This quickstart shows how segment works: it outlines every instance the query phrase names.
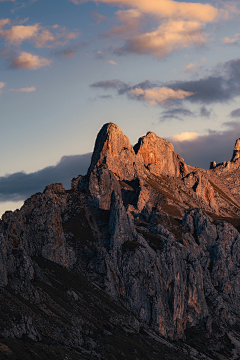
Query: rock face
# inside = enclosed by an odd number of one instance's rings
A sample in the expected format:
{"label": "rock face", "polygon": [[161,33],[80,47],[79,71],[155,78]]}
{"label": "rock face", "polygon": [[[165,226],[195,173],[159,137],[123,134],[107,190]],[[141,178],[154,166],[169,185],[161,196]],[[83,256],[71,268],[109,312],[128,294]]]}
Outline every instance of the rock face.
{"label": "rock face", "polygon": [[174,148],[172,144],[165,140],[159,137],[155,134],[149,131],[146,136],[141,137],[138,142],[134,147],[134,149],[139,158],[143,161],[145,166],[149,168],[149,170],[157,175],[161,174],[176,177],[187,174],[188,170],[187,166],[182,158],[174,152]]}
{"label": "rock face", "polygon": [[240,156],[240,139],[237,139],[235,145],[233,152],[233,155],[231,161],[233,161],[237,160]]}
{"label": "rock face", "polygon": [[[61,184],[52,184],[26,201],[20,210],[5,213],[0,222],[0,308],[1,320],[0,356],[6,351],[15,351],[11,344],[23,344],[22,339],[29,339],[38,355],[40,350],[53,354],[52,359],[159,359],[236,359],[240,334],[240,271],[240,200],[238,196],[238,177],[240,173],[238,162],[234,160],[230,167],[222,165],[206,170],[187,166],[170,143],[152,133],[140,138],[134,149],[127,138],[115,124],[105,124],[98,135],[90,167],[86,176],[78,176],[72,180],[72,188],[66,191]],[[53,345],[46,350],[46,344],[54,344],[62,349],[61,356]],[[174,346],[169,340],[175,340]]]}

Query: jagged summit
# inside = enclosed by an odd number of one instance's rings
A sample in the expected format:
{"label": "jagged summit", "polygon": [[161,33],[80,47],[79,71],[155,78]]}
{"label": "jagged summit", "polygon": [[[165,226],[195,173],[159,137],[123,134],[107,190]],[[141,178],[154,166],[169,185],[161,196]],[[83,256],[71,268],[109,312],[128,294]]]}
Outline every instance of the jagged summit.
{"label": "jagged summit", "polygon": [[[183,159],[175,153],[172,144],[150,132],[139,139],[137,144],[133,147],[117,125],[109,123],[103,126],[97,137],[90,167],[86,176],[79,176],[73,179],[71,190],[65,190],[61,184],[49,184],[43,192],[31,196],[18,211],[4,213],[0,225],[0,358],[17,359],[25,352],[27,358],[33,353],[36,358],[43,359],[70,360],[146,359],[193,360],[234,360],[239,352],[240,326],[240,233],[240,161],[234,160],[230,166],[221,165],[207,170],[186,165]],[[237,141],[235,151],[240,151]]]}
{"label": "jagged summit", "polygon": [[133,148],[128,138],[124,135],[119,127],[112,123],[108,123],[104,124],[97,136],[90,167],[89,166],[88,175],[92,172],[95,167],[98,167],[102,164],[106,164],[111,171],[121,180],[125,180],[130,181],[138,177],[144,177],[144,172],[146,175],[146,169],[155,173],[170,176],[176,176],[185,175],[188,171],[187,165],[185,164],[184,159],[175,153],[173,145],[169,142],[159,137],[154,132],[149,132],[144,136],[139,139],[137,143]]}

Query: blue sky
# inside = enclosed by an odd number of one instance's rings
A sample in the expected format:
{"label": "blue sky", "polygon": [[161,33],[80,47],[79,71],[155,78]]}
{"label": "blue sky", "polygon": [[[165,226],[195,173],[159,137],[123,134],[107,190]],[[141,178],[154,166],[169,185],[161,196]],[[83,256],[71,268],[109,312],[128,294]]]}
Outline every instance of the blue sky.
{"label": "blue sky", "polygon": [[133,144],[149,130],[173,142],[176,150],[192,165],[207,167],[210,161],[230,160],[235,139],[240,137],[240,84],[240,57],[239,53],[240,33],[240,2],[228,1],[116,0],[82,1],[78,0],[28,0],[0,0],[0,95],[1,125],[0,212],[20,206],[25,198],[37,191],[42,191],[49,182],[62,182],[69,188],[71,177],[85,172],[97,133],[103,124],[110,121],[117,123]]}

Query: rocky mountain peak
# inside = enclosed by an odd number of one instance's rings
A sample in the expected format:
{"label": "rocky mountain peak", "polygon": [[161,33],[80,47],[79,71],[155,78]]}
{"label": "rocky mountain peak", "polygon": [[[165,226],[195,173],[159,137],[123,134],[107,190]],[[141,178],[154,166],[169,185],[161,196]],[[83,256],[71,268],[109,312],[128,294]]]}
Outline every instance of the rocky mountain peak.
{"label": "rocky mountain peak", "polygon": [[231,161],[233,161],[237,160],[240,156],[240,138],[238,138],[235,143],[235,146],[233,151],[233,155]]}
{"label": "rocky mountain peak", "polygon": [[184,168],[185,172],[187,172],[187,167],[183,159],[174,152],[174,147],[171,143],[166,140],[159,137],[153,132],[149,132],[144,136],[139,138],[138,142],[134,147],[135,152],[138,157],[143,161],[145,166],[149,168],[150,171],[160,175],[161,174],[172,176],[179,176]]}
{"label": "rocky mountain peak", "polygon": [[88,175],[92,172],[94,168],[106,164],[109,168],[119,180],[131,180],[136,177],[136,172],[133,165],[135,161],[135,154],[132,146],[128,138],[123,133],[120,128],[116,125],[112,123],[107,123],[103,125],[103,126],[97,136],[96,140],[93,154],[90,167],[89,166]]}

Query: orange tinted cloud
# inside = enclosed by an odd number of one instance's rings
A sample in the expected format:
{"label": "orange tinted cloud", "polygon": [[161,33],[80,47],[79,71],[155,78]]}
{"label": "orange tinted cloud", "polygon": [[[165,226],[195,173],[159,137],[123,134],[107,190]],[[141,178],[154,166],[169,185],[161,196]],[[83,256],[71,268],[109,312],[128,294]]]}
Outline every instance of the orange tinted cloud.
{"label": "orange tinted cloud", "polygon": [[128,95],[131,97],[138,99],[147,103],[154,106],[165,103],[168,100],[173,99],[177,99],[181,100],[193,95],[194,95],[194,93],[189,91],[185,91],[180,89],[174,90],[170,88],[166,87],[157,87],[150,89],[143,89],[139,87],[138,88],[132,89],[128,91]]}
{"label": "orange tinted cloud", "polygon": [[10,42],[11,44],[15,43],[16,44],[20,44],[25,40],[32,39],[30,38],[36,37],[39,31],[39,24],[36,24],[32,26],[28,26],[20,25],[14,26],[9,30],[2,30],[0,31],[0,35],[3,39],[4,38]]}
{"label": "orange tinted cloud", "polygon": [[191,63],[187,65],[187,66],[182,69],[182,71],[187,71],[195,67],[197,63],[198,62],[193,62],[195,63]]}
{"label": "orange tinted cloud", "polygon": [[200,136],[199,135],[197,132],[182,132],[184,133],[174,135],[170,137],[170,140],[179,141],[179,142],[183,141],[190,140],[190,141],[195,139]]}
{"label": "orange tinted cloud", "polygon": [[22,88],[16,89],[15,92],[20,92],[27,93],[36,91],[36,87],[32,86],[33,87]]}
{"label": "orange tinted cloud", "polygon": [[[211,22],[215,20],[218,16],[224,16],[226,17],[228,13],[227,10],[221,11],[209,4],[193,3],[180,2],[171,0],[147,0],[149,1],[143,0],[97,0],[100,2],[114,5],[132,7],[146,14],[152,14],[162,17],[160,18],[179,19],[188,20],[186,19],[196,20],[204,22]],[[71,0],[73,2],[77,4],[79,1]]]}
{"label": "orange tinted cloud", "polygon": [[149,32],[132,38],[127,41],[126,45],[121,51],[133,52],[141,54],[146,54],[150,53],[154,55],[159,58],[161,58],[167,55],[172,51],[175,51],[184,48],[189,47],[195,44],[204,44],[207,40],[203,33],[202,24],[196,21],[171,21],[171,20],[158,27],[156,31]]}
{"label": "orange tinted cloud", "polygon": [[52,62],[52,60],[47,59],[33,54],[22,51],[19,56],[12,57],[10,60],[11,62],[10,67],[16,69],[37,69],[46,66],[50,65]]}
{"label": "orange tinted cloud", "polygon": [[24,41],[29,40],[35,43],[35,46],[39,48],[44,47],[50,47],[54,44],[55,45],[64,45],[73,39],[77,38],[80,34],[77,32],[70,32],[64,27],[57,25],[51,26],[54,30],[54,34],[49,30],[43,27],[39,24],[29,25],[17,25],[13,26],[9,29],[3,31],[2,27],[10,24],[9,19],[2,19],[0,22],[0,36],[6,40],[11,44],[16,45],[20,45]]}

